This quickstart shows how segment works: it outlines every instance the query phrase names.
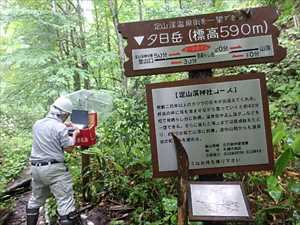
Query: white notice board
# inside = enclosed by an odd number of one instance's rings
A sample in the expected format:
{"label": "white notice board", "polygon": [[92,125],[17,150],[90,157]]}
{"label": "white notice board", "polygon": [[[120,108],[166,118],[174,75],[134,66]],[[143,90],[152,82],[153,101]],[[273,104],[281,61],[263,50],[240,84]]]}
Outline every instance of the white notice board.
{"label": "white notice board", "polygon": [[154,84],[147,85],[147,95],[153,165],[153,173],[155,177],[176,175],[177,165],[175,149],[171,133],[175,134],[181,141],[187,152],[189,159],[189,166],[191,174],[203,174],[221,172],[229,172],[271,169],[273,165],[273,156],[270,125],[265,77],[263,74],[245,74],[245,75],[221,77],[202,80],[187,80]]}

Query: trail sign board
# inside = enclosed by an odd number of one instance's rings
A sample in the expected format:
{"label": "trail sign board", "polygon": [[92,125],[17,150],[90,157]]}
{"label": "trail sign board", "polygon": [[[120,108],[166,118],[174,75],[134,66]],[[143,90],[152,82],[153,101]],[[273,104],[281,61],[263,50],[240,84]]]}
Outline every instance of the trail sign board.
{"label": "trail sign board", "polygon": [[125,23],[119,24],[118,29],[122,36],[127,40],[128,44],[125,50],[128,60],[124,65],[126,76],[132,76],[150,74],[157,74],[213,68],[271,62],[278,62],[286,56],[286,50],[278,45],[277,38],[279,34],[278,30],[272,23],[277,19],[278,15],[277,11],[273,8],[269,7],[260,7],[237,11],[233,11],[202,15],[148,21]]}
{"label": "trail sign board", "polygon": [[189,201],[189,217],[191,221],[253,221],[252,220],[249,204],[242,185],[240,182],[190,182],[188,195]]}
{"label": "trail sign board", "polygon": [[273,159],[272,142],[268,106],[266,84],[264,74],[253,73],[244,75],[219,77],[202,80],[185,80],[152,84],[146,85],[147,99],[150,130],[150,138],[152,151],[153,177],[177,176],[177,162],[175,149],[171,133],[175,134],[180,139],[188,154],[190,174],[195,175],[226,172],[231,172],[273,169]]}

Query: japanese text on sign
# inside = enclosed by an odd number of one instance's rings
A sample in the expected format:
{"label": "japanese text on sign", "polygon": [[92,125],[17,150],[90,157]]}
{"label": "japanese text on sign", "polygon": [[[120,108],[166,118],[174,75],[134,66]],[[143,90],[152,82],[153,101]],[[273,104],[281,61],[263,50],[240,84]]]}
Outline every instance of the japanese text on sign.
{"label": "japanese text on sign", "polygon": [[212,42],[195,45],[192,44],[188,45],[181,45],[166,47],[162,47],[132,50],[133,62],[133,68],[136,70],[168,67],[173,66],[191,65],[227,61],[234,61],[244,59],[260,58],[274,55],[274,51],[272,47],[272,38],[269,34],[265,36],[257,37],[252,37],[241,39],[229,40]]}
{"label": "japanese text on sign", "polygon": [[261,7],[244,10],[232,11],[208,14],[148,21],[144,21],[120,24],[117,29],[128,42],[125,52],[129,60],[124,63],[125,75],[129,76],[149,74],[156,74],[185,71],[190,71],[202,69],[219,68],[237,65],[244,65],[271,62],[278,62],[286,56],[286,50],[278,45],[278,39],[279,31],[273,23],[278,17],[278,11],[270,7]]}
{"label": "japanese text on sign", "polygon": [[159,171],[173,171],[177,169],[176,155],[171,132],[180,138],[187,151],[190,160],[190,169],[197,169],[221,167],[243,166],[257,164],[269,164],[269,158],[267,148],[265,119],[264,117],[262,96],[261,92],[256,90],[260,90],[260,79],[249,79],[251,80],[228,81],[215,83],[190,85],[175,87],[155,88],[151,90],[152,100],[154,127],[151,128],[155,135],[155,142],[153,147],[157,150],[158,162]]}
{"label": "japanese text on sign", "polygon": [[230,38],[234,38],[241,35],[246,37],[248,36],[268,34],[268,25],[265,20],[260,24],[247,24],[249,23],[226,25],[217,27],[201,28],[194,28],[188,30],[187,36],[182,32],[180,30],[166,33],[163,32],[151,34],[144,38],[147,46],[151,46],[155,44],[164,45],[171,44],[169,43],[175,44],[184,42],[188,41],[192,43],[202,41],[208,41],[212,40],[213,41],[225,39]]}

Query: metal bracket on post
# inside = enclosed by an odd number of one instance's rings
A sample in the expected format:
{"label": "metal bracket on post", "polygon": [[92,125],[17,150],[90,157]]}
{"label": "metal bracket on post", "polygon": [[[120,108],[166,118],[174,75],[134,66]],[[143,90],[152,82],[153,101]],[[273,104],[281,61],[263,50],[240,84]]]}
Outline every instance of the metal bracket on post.
{"label": "metal bracket on post", "polygon": [[174,141],[176,151],[178,170],[178,203],[177,201],[178,209],[178,225],[187,225],[188,223],[188,211],[187,198],[188,182],[188,178],[189,162],[187,153],[180,140],[175,134],[171,133]]}

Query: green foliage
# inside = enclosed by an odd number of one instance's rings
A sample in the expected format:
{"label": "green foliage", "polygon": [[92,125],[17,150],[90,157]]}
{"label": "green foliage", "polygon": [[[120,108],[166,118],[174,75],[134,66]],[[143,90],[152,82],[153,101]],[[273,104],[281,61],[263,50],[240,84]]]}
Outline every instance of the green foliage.
{"label": "green foliage", "polygon": [[1,144],[0,151],[0,163],[1,167],[0,172],[0,192],[2,192],[5,188],[8,183],[9,182],[24,169],[27,163],[27,159],[31,150],[31,137],[27,134],[24,133],[13,136],[15,137],[0,137]]}
{"label": "green foliage", "polygon": [[[256,214],[256,224],[270,224],[271,216],[279,217],[281,222],[289,221],[290,224],[296,224],[299,219],[299,194],[297,190],[299,180],[296,175],[292,176],[299,168],[299,110],[300,90],[299,86],[300,70],[300,58],[298,40],[300,35],[299,30],[291,29],[282,33],[280,41],[287,49],[288,54],[286,58],[278,64],[269,64],[255,65],[217,70],[215,71],[219,76],[224,74],[231,75],[243,72],[264,72],[267,76],[268,95],[269,101],[270,116],[272,123],[272,139],[276,161],[274,166],[273,175],[262,173],[251,173],[245,178],[244,183],[251,194],[255,196]],[[267,194],[266,196],[259,190],[265,190]]]}
{"label": "green foliage", "polygon": [[[69,3],[64,0],[52,1],[60,4],[54,9],[48,0],[10,0],[7,8],[0,11],[0,25],[5,28],[5,35],[0,36],[0,139],[2,144],[0,148],[0,190],[24,168],[30,149],[30,132],[33,122],[44,114],[54,98],[61,94],[74,90],[76,79],[82,87],[85,79],[89,81],[91,88],[102,88],[111,89],[123,94],[125,87],[119,63],[117,40],[107,0],[95,0],[94,10],[98,12],[98,20],[84,26],[86,30],[80,35],[79,23],[83,22]],[[226,179],[242,179],[252,202],[257,224],[270,224],[282,221],[294,225],[300,222],[299,201],[300,180],[295,174],[299,168],[300,142],[299,128],[300,98],[300,78],[299,30],[289,28],[293,26],[291,18],[300,9],[297,0],[285,1],[263,0],[241,1],[206,1],[190,0],[182,1],[160,0],[142,0],[142,12],[144,20],[190,15],[258,6],[269,4],[279,7],[282,15],[277,23],[286,30],[282,32],[280,42],[288,48],[288,57],[278,64],[264,64],[214,70],[215,75],[231,75],[243,72],[265,72],[267,76],[268,94],[270,105],[270,117],[272,121],[273,144],[276,160],[273,173],[262,172],[228,175]],[[92,181],[87,185],[91,188],[93,204],[109,198],[131,206],[135,209],[127,222],[115,221],[111,224],[149,224],[153,225],[176,224],[176,180],[172,178],[164,179],[152,179],[148,118],[146,107],[144,85],[148,83],[168,81],[185,78],[186,74],[180,73],[160,76],[148,76],[128,79],[126,94],[118,96],[114,104],[115,111],[108,120],[100,123],[98,131],[101,136],[97,145],[85,151],[92,154],[91,171]],[[136,21],[140,19],[137,1],[118,1],[118,18],[120,22]],[[80,152],[67,156],[68,165],[74,179],[76,197],[80,205],[82,188],[80,169]],[[55,204],[52,198],[48,204],[51,213],[55,215]],[[59,6],[68,11],[62,12]]]}
{"label": "green foliage", "polygon": [[291,149],[287,146],[286,145],[285,150],[279,157],[276,162],[275,166],[275,170],[274,175],[277,176],[281,176],[284,171],[289,164],[291,159],[292,159],[292,153]]}
{"label": "green foliage", "polygon": [[300,194],[300,182],[294,181],[290,181],[292,182],[289,182],[288,186],[288,190],[291,192],[298,194]]}
{"label": "green foliage", "polygon": [[277,145],[280,144],[280,143],[286,136],[287,135],[286,130],[285,124],[280,124],[275,128],[273,129],[272,134],[272,141],[273,145]]}
{"label": "green foliage", "polygon": [[267,184],[268,192],[269,194],[276,203],[278,203],[281,197],[282,193],[282,189],[279,184],[277,179],[275,178],[277,177],[271,176],[267,178]]}
{"label": "green foliage", "polygon": [[292,145],[292,147],[294,154],[298,155],[299,158],[300,148],[300,133],[297,133],[295,137],[294,141]]}
{"label": "green foliage", "polygon": [[[149,138],[141,138],[149,136],[148,129],[147,117],[146,104],[143,95],[131,97],[127,96],[123,97],[119,96],[115,102],[114,108],[115,108],[114,112],[109,121],[105,123],[106,127],[106,130],[104,130],[102,142],[104,145],[106,144],[110,145],[115,144],[119,144],[124,145],[129,151],[133,151],[142,150],[140,148],[148,145],[149,149]],[[134,146],[139,149],[133,149]]]}
{"label": "green foliage", "polygon": [[[167,224],[165,223],[175,224],[176,216],[176,199],[174,196],[176,182],[172,179],[152,179],[150,150],[147,117],[145,102],[145,98],[124,96],[119,96],[115,103],[116,109],[111,117],[103,123],[99,130],[100,134],[99,143],[94,147],[88,150],[92,157],[91,169],[92,173],[92,182],[88,184],[92,191],[93,201],[99,201],[99,193],[107,193],[110,198],[131,206],[135,208],[131,218],[131,224]],[[82,188],[80,176],[78,169],[79,158],[75,156],[68,157],[68,162],[69,168],[74,178],[76,193],[81,193]],[[77,195],[79,199],[83,196]]]}
{"label": "green foliage", "polygon": [[170,218],[170,207],[164,208],[167,204],[162,203],[167,200],[163,198],[168,192],[163,180],[158,179],[152,180],[150,151],[146,109],[145,104],[145,98],[124,96],[120,96],[115,105],[116,109],[111,118],[107,120],[101,130],[101,141],[98,148],[94,148],[90,151],[97,154],[98,158],[98,163],[96,167],[101,168],[102,182],[102,190],[109,190],[109,193],[116,199],[123,199],[124,202],[136,208],[132,219],[134,223],[140,223],[137,221],[155,221],[162,217],[166,213],[166,217]]}

